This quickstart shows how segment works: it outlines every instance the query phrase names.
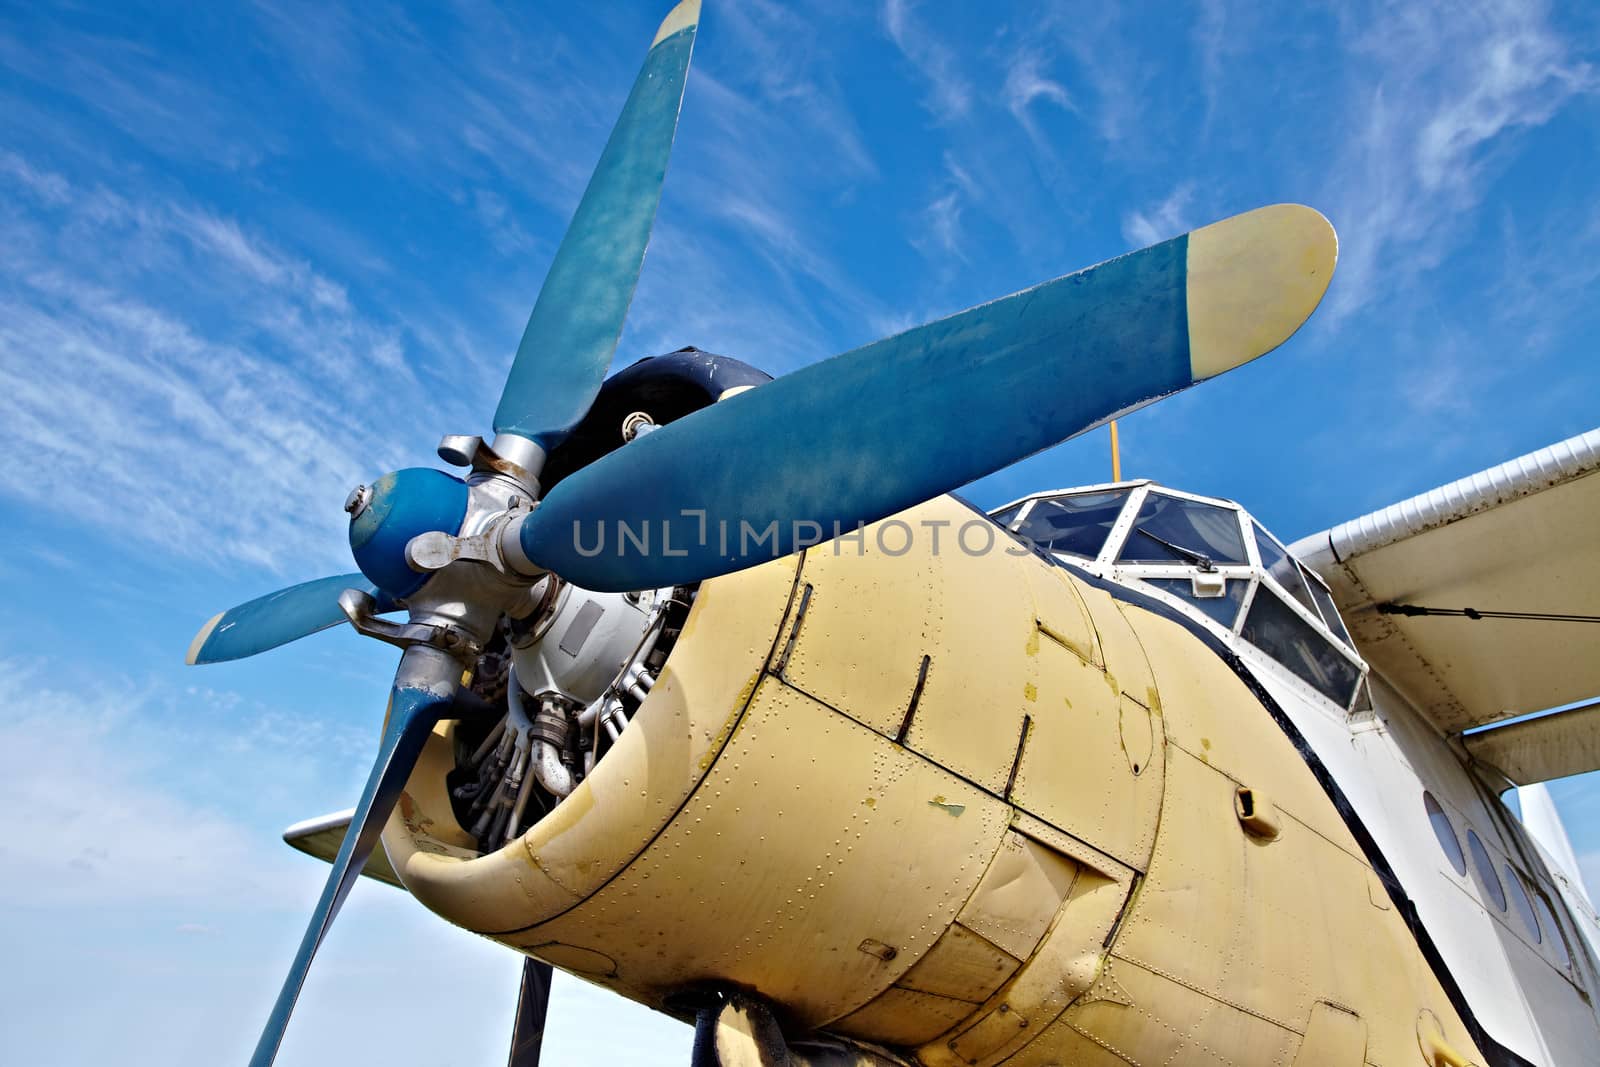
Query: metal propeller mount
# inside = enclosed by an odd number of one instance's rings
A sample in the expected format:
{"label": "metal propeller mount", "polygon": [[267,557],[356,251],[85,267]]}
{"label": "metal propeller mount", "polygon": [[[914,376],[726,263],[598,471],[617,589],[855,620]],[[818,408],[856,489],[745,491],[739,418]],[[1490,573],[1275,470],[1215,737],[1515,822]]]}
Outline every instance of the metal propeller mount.
{"label": "metal propeller mount", "polygon": [[[213,617],[194,640],[188,662],[207,663],[250,656],[341,622],[404,649],[375,766],[251,1064],[271,1064],[312,957],[379,835],[436,721],[463,714],[463,682],[503,619],[526,620],[543,610],[558,581],[600,594],[681,586],[756,565],[935,497],[1124,413],[1261,355],[1285,341],[1315,308],[1330,280],[1336,256],[1334,231],[1316,211],[1291,204],[1264,208],[845,353],[664,425],[637,425],[624,446],[559,481],[543,500],[539,480],[546,455],[569,437],[596,399],[631,303],[664,179],[698,22],[699,0],[684,0],[664,20],[536,300],[494,417],[495,438],[447,435],[440,458],[470,471],[464,480],[428,467],[396,471],[350,494],[350,544],[360,573],[308,581]],[[533,982],[531,996],[548,997],[548,983]],[[624,524],[646,544],[616,536]],[[406,622],[378,618],[403,607]]]}

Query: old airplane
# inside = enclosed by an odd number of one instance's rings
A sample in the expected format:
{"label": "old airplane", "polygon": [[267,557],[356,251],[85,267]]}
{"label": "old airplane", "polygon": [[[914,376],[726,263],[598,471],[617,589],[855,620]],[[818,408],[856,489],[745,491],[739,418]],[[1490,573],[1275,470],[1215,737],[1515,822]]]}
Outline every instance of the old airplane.
{"label": "old airplane", "polygon": [[495,437],[445,436],[438,453],[467,476],[407,468],[350,493],[350,541],[360,572],[304,583],[217,615],[194,639],[190,663],[240,659],[341,622],[403,649],[372,774],[355,810],[290,828],[288,840],[334,865],[251,1062],[272,1062],[315,950],[358,874],[394,882],[444,918],[528,956],[511,1062],[536,1063],[552,966],[695,1024],[697,1064],[1033,1064],[1562,1065],[1595,1062],[1600,931],[1552,817],[1511,818],[1498,792],[1596,765],[1596,705],[1474,732],[1517,711],[1557,706],[1600,691],[1596,663],[1544,628],[1507,633],[1479,611],[1441,619],[1444,604],[1594,603],[1597,433],[1286,547],[1235,504],[1134,481],[1033,495],[986,516],[947,494],[974,478],[1269,351],[1293,334],[1322,298],[1337,258],[1333,229],[1312,209],[1269,206],[776,378],[693,348],[638,362],[606,378],[654,219],[700,12],[686,0],[664,20],[539,295],[494,416]]}

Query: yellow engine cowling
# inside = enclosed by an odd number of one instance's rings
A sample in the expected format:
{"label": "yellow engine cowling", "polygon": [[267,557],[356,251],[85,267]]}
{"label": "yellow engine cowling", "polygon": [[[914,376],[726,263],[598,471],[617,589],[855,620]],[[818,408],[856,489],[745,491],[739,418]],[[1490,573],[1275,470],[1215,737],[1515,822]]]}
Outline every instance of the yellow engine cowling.
{"label": "yellow engine cowling", "polygon": [[768,999],[794,1028],[819,1028],[899,1048],[925,1063],[1417,1063],[1419,1012],[1454,1047],[1471,1048],[1467,1033],[1327,795],[1250,689],[1195,635],[1025,551],[957,501],[945,497],[846,540],[704,584],[661,676],[623,736],[575,792],[513,844],[480,858],[452,817],[443,781],[452,759],[447,725],[434,738],[383,837],[394,866],[414,896],[446,918],[653,1007],[704,984],[736,985]]}

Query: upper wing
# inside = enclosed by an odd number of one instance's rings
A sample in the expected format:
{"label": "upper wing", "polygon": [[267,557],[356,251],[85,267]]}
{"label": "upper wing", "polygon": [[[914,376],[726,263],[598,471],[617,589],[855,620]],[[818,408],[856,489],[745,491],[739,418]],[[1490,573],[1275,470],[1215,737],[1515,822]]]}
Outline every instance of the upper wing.
{"label": "upper wing", "polygon": [[1380,603],[1442,608],[1600,616],[1600,430],[1594,430],[1298,541],[1291,550],[1326,580],[1361,653],[1373,669],[1448,733],[1600,695],[1600,626],[1594,623],[1381,614]]}
{"label": "upper wing", "polygon": [[1494,766],[1509,780],[1520,786],[1547,781],[1600,768],[1600,699],[1553,714],[1537,716],[1469,733],[1462,740],[1474,760]]}

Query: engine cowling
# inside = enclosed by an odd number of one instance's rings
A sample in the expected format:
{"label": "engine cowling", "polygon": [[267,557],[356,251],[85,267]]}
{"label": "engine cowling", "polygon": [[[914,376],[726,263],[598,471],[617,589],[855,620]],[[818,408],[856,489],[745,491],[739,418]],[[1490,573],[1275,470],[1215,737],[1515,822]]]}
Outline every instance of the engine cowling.
{"label": "engine cowling", "polygon": [[[860,551],[829,546],[704,584],[660,676],[627,728],[574,792],[511,845],[481,856],[451,815],[442,780],[455,761],[449,726],[441,728],[384,839],[400,876],[418,899],[449,919],[660,1008],[679,992],[713,980],[754,989],[785,1007],[792,1022],[895,1045],[922,1044],[973,1014],[1032,957],[1071,896],[1076,920],[1051,940],[1048,984],[1055,999],[1093,979],[1095,951],[1114,923],[1153,840],[1161,792],[1159,747],[1151,742],[1149,671],[1126,630],[1114,673],[1097,664],[1114,646],[1097,642],[1084,607],[1046,566],[1003,539],[984,555],[883,552],[869,527]],[[1054,738],[1075,752],[1067,773],[1035,746],[1057,728],[1045,720],[1070,705],[1099,726],[1093,737]],[[911,523],[991,524],[954,501],[942,499],[906,515]],[[1035,606],[1041,592],[1071,614],[1042,632]],[[1123,732],[1139,737],[1138,769],[1123,755]],[[1078,795],[1095,798],[1083,816],[1069,816]]]}

